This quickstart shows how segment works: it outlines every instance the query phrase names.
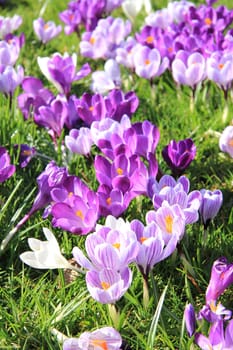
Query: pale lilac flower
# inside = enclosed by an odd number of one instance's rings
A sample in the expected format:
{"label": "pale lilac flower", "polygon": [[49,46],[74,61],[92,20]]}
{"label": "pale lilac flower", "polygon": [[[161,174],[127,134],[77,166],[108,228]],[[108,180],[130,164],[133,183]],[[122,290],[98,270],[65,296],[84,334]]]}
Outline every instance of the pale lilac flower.
{"label": "pale lilac flower", "polygon": [[161,207],[156,211],[151,211],[147,212],[146,219],[147,224],[155,222],[159,227],[161,231],[162,235],[162,239],[163,239],[166,245],[167,245],[174,234],[179,242],[182,239],[185,232],[185,216],[183,211],[178,204],[170,205],[164,200]]}
{"label": "pale lilac flower", "polygon": [[226,127],[221,134],[219,141],[219,146],[221,151],[228,153],[233,159],[233,126],[231,125],[230,125]]}
{"label": "pale lilac flower", "polygon": [[173,77],[176,82],[181,85],[187,85],[194,89],[206,78],[206,62],[204,56],[198,52],[191,53],[181,50],[177,52],[174,60],[173,60],[171,68]]}
{"label": "pale lilac flower", "polygon": [[104,71],[97,71],[93,73],[92,74],[92,79],[91,88],[93,92],[97,93],[104,94],[107,92],[116,88],[120,88],[121,84],[121,80],[120,69],[118,64],[114,59],[110,59],[105,63],[104,67]]}
{"label": "pale lilac flower", "polygon": [[173,21],[173,14],[167,9],[169,8],[164,8],[151,13],[145,18],[145,23],[150,26],[153,27],[158,27],[164,29],[165,29],[169,26],[170,26]]}
{"label": "pale lilac flower", "polygon": [[12,17],[6,17],[0,16],[0,37],[3,38],[8,34],[13,32],[13,31],[17,30],[22,23],[22,17],[16,14]]}
{"label": "pale lilac flower", "polygon": [[169,63],[169,59],[167,57],[161,58],[161,56],[159,52],[156,48],[150,49],[149,47],[141,45],[137,45],[133,51],[134,59],[135,71],[137,75],[146,79],[150,80],[161,75],[168,67]]}
{"label": "pale lilac flower", "polygon": [[135,219],[131,222],[130,227],[136,234],[139,245],[139,250],[138,254],[136,258],[136,262],[142,274],[148,279],[149,272],[151,271],[155,264],[165,259],[174,252],[175,249],[178,242],[177,236],[173,235],[166,246],[162,236],[161,231],[158,225],[154,222],[151,223],[145,226],[138,220]]}
{"label": "pale lilac flower", "polygon": [[15,165],[10,164],[10,157],[7,151],[4,147],[0,146],[0,183],[4,182],[6,180],[12,176],[15,172],[16,168],[15,169]]}
{"label": "pale lilac flower", "polygon": [[195,8],[195,4],[192,2],[185,0],[178,0],[180,1],[175,1],[169,2],[167,7],[169,15],[172,16],[173,22],[178,23],[178,24],[184,21],[185,21],[187,13],[189,12],[189,9],[190,7]]}
{"label": "pale lilac flower", "polygon": [[91,137],[91,133],[90,129],[85,127],[81,127],[78,131],[78,129],[74,129],[70,130],[69,135],[65,136],[65,144],[68,149],[73,153],[81,154],[82,155],[86,155],[86,156],[90,154],[91,148],[93,144],[92,138]]}
{"label": "pale lilac flower", "polygon": [[230,89],[233,79],[233,58],[231,53],[225,53],[215,52],[207,59],[206,70],[207,78],[213,81],[226,93]]}
{"label": "pale lilac flower", "polygon": [[134,57],[133,52],[137,44],[137,41],[132,37],[128,37],[116,50],[116,58],[115,58],[118,63],[121,64],[126,67],[132,69],[130,70],[134,70],[135,66],[134,61]]}
{"label": "pale lilac flower", "polygon": [[91,270],[86,273],[86,282],[87,288],[92,297],[97,301],[103,304],[113,304],[123,296],[130,286],[132,281],[132,274],[131,270],[127,267],[126,267],[119,272],[114,269],[102,269],[101,271]]}
{"label": "pale lilac flower", "polygon": [[79,45],[80,47],[80,54],[85,57],[88,57],[93,59],[106,58],[108,53],[108,42],[106,36],[100,31],[94,31],[92,32],[84,32],[82,35],[82,39]]}
{"label": "pale lilac flower", "polygon": [[23,67],[19,65],[16,69],[9,65],[5,66],[1,66],[0,69],[0,92],[4,93],[5,95],[12,96],[16,88],[22,83],[24,76],[24,71]]}
{"label": "pale lilac flower", "polygon": [[13,66],[16,62],[19,56],[20,50],[20,49],[16,43],[17,42],[13,41],[9,40],[10,41],[1,40],[0,43],[0,66],[5,66],[9,65]]}
{"label": "pale lilac flower", "polygon": [[114,328],[110,327],[103,327],[91,332],[85,332],[81,334],[79,338],[70,338],[65,340],[63,344],[63,350],[86,350],[90,349],[95,350],[103,349],[114,350],[120,350],[122,342],[122,339],[120,335]]}
{"label": "pale lilac flower", "polygon": [[84,64],[78,72],[76,72],[77,55],[75,53],[70,56],[66,52],[63,56],[59,53],[55,53],[50,57],[38,57],[37,60],[39,66],[42,72],[49,81],[53,83],[60,93],[67,95],[70,93],[71,85],[74,81],[80,80],[89,74],[91,70],[88,63]]}
{"label": "pale lilac flower", "polygon": [[210,221],[217,215],[222,205],[223,201],[223,196],[221,191],[220,190],[216,190],[212,191],[211,190],[201,189],[200,192],[202,196],[202,200],[201,205],[199,209],[202,220],[205,228],[209,225]]}
{"label": "pale lilac flower", "polygon": [[38,18],[33,21],[33,27],[36,35],[39,40],[44,44],[46,43],[58,35],[62,30],[62,26],[60,25],[56,26],[56,24],[52,21],[45,22],[43,19],[44,18]]}
{"label": "pale lilac flower", "polygon": [[28,251],[21,254],[20,258],[23,262],[31,267],[35,268],[44,269],[54,269],[61,268],[65,269],[67,268],[72,269],[72,266],[70,264],[61,253],[59,245],[53,233],[47,228],[43,228],[44,234],[48,241],[43,241],[33,238],[29,238],[28,241],[29,246],[33,251]]}

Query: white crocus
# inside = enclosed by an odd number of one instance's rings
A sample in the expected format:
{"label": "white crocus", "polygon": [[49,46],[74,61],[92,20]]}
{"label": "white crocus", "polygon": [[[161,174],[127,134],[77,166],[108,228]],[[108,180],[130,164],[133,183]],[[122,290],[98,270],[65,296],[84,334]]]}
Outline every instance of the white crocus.
{"label": "white crocus", "polygon": [[132,21],[134,21],[134,20],[141,10],[143,6],[144,6],[146,13],[149,14],[152,10],[151,4],[150,0],[136,0],[138,1],[132,0],[124,0],[122,4],[122,8],[126,16]]}
{"label": "white crocus", "polygon": [[33,251],[26,251],[20,255],[20,259],[26,264],[34,268],[45,269],[55,269],[59,268],[68,269],[77,269],[69,263],[61,253],[59,245],[53,233],[47,228],[43,228],[43,231],[48,241],[43,241],[33,238],[29,238],[28,241],[29,246]]}

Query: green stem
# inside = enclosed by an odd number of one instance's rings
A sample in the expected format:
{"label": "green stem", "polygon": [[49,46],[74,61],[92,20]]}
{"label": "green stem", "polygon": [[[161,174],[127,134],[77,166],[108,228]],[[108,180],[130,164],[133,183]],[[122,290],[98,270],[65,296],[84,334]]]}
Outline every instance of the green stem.
{"label": "green stem", "polygon": [[108,309],[109,315],[112,321],[112,323],[115,329],[118,329],[119,328],[120,314],[117,310],[115,304],[108,304]]}
{"label": "green stem", "polygon": [[148,309],[149,301],[149,291],[148,276],[143,275],[143,305],[146,311],[147,307]]}

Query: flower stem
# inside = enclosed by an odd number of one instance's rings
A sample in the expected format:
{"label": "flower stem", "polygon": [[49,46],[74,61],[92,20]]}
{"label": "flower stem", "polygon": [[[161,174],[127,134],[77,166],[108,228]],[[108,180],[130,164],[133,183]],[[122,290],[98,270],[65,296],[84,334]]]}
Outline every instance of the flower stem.
{"label": "flower stem", "polygon": [[120,314],[117,310],[115,304],[108,304],[108,309],[109,315],[112,321],[113,325],[115,329],[118,329],[119,325],[120,318]]}
{"label": "flower stem", "polygon": [[146,311],[147,307],[148,309],[149,301],[149,289],[148,276],[143,275],[143,305]]}

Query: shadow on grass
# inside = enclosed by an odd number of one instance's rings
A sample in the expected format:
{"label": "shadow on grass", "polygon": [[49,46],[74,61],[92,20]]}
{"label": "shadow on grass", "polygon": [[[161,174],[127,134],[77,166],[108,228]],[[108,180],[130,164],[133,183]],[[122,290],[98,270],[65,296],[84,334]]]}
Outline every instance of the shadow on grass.
{"label": "shadow on grass", "polygon": [[20,6],[23,6],[28,7],[29,5],[29,4],[27,0],[18,0],[20,1],[12,0],[0,0],[0,4],[1,8],[9,10],[12,10]]}

